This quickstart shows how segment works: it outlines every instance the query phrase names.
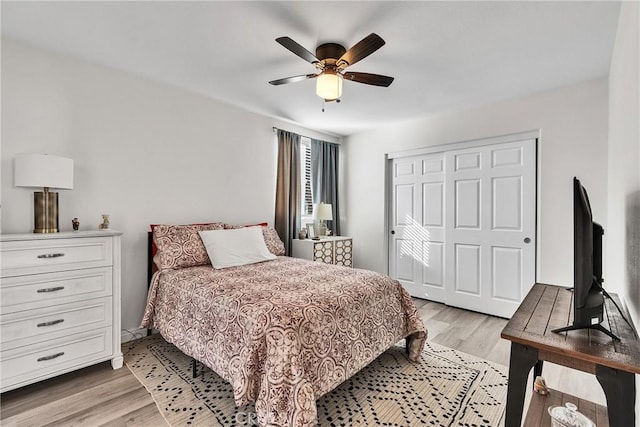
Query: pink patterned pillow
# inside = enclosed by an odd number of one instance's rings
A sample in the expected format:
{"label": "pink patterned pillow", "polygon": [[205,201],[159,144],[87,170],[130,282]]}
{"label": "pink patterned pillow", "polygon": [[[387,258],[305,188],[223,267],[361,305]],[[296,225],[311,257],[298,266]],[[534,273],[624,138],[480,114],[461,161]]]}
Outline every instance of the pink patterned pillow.
{"label": "pink patterned pillow", "polygon": [[285,256],[285,247],[277,232],[274,228],[266,226],[262,226],[262,230],[265,241],[267,247],[271,253],[277,256]]}
{"label": "pink patterned pillow", "polygon": [[224,229],[235,229],[245,227],[249,227],[259,225],[262,227],[262,231],[266,245],[269,251],[273,254],[277,256],[285,256],[285,247],[277,232],[274,228],[268,226],[267,223],[263,223],[240,226],[242,225],[224,224],[224,225]]}
{"label": "pink patterned pillow", "polygon": [[184,268],[187,267],[210,264],[209,258],[203,243],[198,233],[199,231],[214,230],[219,230],[224,228],[223,223],[210,223],[208,224],[176,225],[157,225],[153,227],[153,243],[157,246],[157,251],[154,257],[154,262],[159,270]]}
{"label": "pink patterned pillow", "polygon": [[224,229],[236,229],[245,227],[260,226],[265,227],[269,224],[265,222],[261,222],[263,223],[252,224],[242,225],[237,225],[224,223]]}

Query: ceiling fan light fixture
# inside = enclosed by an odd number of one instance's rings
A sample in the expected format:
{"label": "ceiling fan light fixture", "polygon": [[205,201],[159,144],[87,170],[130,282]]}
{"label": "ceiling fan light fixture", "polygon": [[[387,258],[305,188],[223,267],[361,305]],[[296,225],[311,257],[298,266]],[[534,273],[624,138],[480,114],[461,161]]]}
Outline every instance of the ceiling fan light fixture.
{"label": "ceiling fan light fixture", "polygon": [[335,70],[324,70],[316,79],[316,95],[327,101],[331,101],[339,99],[342,95],[342,87],[343,81],[342,77]]}
{"label": "ceiling fan light fixture", "polygon": [[375,33],[371,33],[347,50],[342,45],[335,43],[325,43],[318,46],[315,55],[287,36],[277,38],[276,41],[288,50],[316,67],[318,73],[295,76],[269,81],[273,85],[278,85],[296,82],[316,78],[316,94],[326,102],[334,101],[339,102],[342,95],[342,86],[344,77],[350,81],[374,86],[387,87],[393,82],[394,78],[377,74],[357,72],[345,72],[345,68],[349,67],[372,54],[385,44],[384,40]]}

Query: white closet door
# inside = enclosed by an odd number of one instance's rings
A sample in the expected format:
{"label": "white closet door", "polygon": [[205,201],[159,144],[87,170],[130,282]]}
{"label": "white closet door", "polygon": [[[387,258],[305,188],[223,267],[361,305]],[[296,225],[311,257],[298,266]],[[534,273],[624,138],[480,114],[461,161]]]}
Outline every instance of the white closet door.
{"label": "white closet door", "polygon": [[502,317],[510,317],[535,281],[535,146],[535,139],[458,149],[408,157],[392,159],[390,212],[389,273],[403,284],[411,295]]}
{"label": "white closet door", "polygon": [[446,191],[449,196],[446,201],[447,220],[446,231],[446,303],[452,305],[504,317],[511,317],[535,280],[535,139],[447,152],[445,157],[448,167],[446,173]]}
{"label": "white closet door", "polygon": [[430,155],[400,159],[393,162],[391,228],[392,232],[390,242],[390,275],[400,281],[412,296],[440,302],[444,302],[444,152]]}

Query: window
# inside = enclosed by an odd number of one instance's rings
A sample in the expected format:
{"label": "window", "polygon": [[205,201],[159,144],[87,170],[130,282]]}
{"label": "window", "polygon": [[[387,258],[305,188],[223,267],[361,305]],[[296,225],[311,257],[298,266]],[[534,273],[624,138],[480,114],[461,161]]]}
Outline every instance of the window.
{"label": "window", "polygon": [[301,224],[303,228],[308,222],[309,223],[313,222],[312,216],[313,212],[312,185],[311,162],[311,140],[303,136],[300,141],[300,149],[301,191],[301,204],[300,208],[301,216]]}

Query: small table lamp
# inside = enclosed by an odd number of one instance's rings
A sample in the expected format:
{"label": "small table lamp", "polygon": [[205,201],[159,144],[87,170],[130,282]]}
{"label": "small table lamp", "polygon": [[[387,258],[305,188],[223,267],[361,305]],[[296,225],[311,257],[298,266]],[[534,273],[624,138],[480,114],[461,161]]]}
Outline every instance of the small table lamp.
{"label": "small table lamp", "polygon": [[332,211],[332,205],[321,202],[315,206],[314,218],[320,221],[316,233],[317,236],[321,237],[326,237],[327,233],[327,227],[325,221],[328,220],[333,220]]}
{"label": "small table lamp", "polygon": [[16,187],[43,187],[43,191],[34,192],[34,233],[55,233],[59,231],[58,210],[58,192],[49,192],[49,188],[68,189],[73,189],[73,159],[43,154],[19,154],[14,158],[14,183]]}

